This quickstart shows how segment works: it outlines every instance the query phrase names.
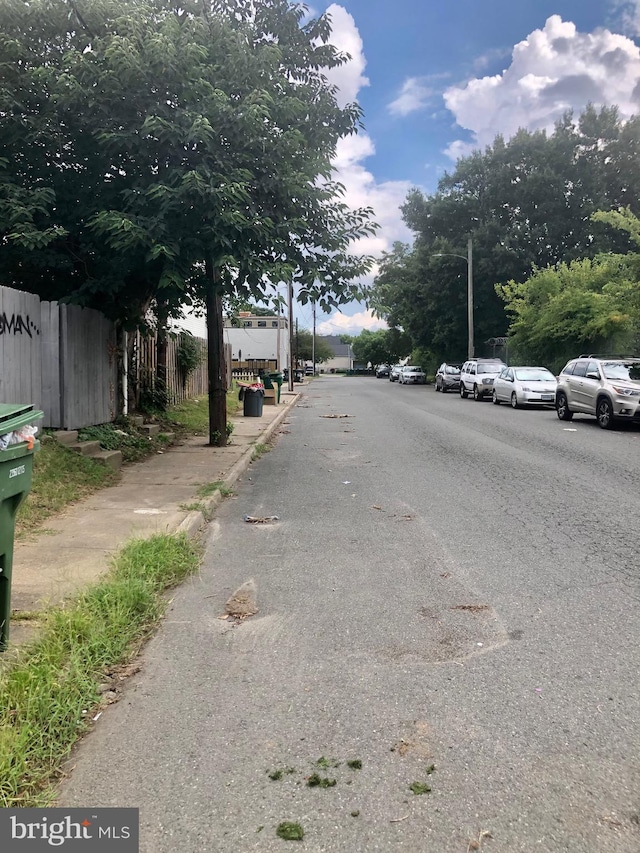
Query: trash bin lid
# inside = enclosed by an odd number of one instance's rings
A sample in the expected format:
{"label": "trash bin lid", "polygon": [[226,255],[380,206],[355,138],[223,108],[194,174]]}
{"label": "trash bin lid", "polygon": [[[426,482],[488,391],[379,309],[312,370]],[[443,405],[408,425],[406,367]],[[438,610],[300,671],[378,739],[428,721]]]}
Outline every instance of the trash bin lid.
{"label": "trash bin lid", "polygon": [[34,409],[33,404],[12,404],[0,403],[0,436],[12,432],[43,418],[44,412]]}

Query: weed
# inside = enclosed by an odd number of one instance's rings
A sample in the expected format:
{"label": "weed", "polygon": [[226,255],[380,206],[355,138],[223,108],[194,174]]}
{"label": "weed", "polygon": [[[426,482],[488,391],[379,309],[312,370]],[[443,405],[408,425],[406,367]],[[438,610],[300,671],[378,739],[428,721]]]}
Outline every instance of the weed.
{"label": "weed", "polygon": [[273,781],[278,781],[282,779],[286,775],[290,775],[296,772],[295,768],[290,767],[282,769],[277,769],[271,772],[267,771],[268,778]]}
{"label": "weed", "polygon": [[427,784],[422,782],[414,781],[409,787],[412,792],[416,795],[420,795],[431,792],[431,787]]}
{"label": "weed", "polygon": [[303,840],[304,836],[304,832],[303,828],[300,824],[293,822],[286,821],[279,824],[276,831],[277,836],[286,840]]}
{"label": "weed", "polygon": [[205,484],[198,489],[197,494],[200,497],[207,497],[218,491],[219,491],[223,498],[233,495],[234,493],[232,488],[226,485],[224,481],[219,480],[211,483]]}
{"label": "weed", "polygon": [[434,771],[435,773],[436,768],[434,764],[432,764],[427,767],[425,772],[426,772],[427,775],[431,775]]}
{"label": "weed", "polygon": [[337,783],[337,779],[330,779],[327,777],[320,777],[316,772],[307,778],[307,787],[314,787],[327,788],[334,787]]}
{"label": "weed", "polygon": [[38,807],[51,800],[50,784],[58,773],[63,759],[88,726],[87,710],[99,702],[99,686],[107,669],[132,658],[161,616],[166,606],[164,590],[177,584],[198,567],[198,556],[186,537],[159,535],[146,540],[133,540],[116,556],[110,573],[101,581],[62,606],[42,613],[43,627],[39,638],[0,675],[0,694],[3,698],[0,710],[0,807]]}
{"label": "weed", "polygon": [[11,621],[17,622],[24,621],[35,621],[39,620],[42,616],[41,612],[35,611],[25,611],[15,610],[11,612]]}
{"label": "weed", "polygon": [[265,454],[271,450],[271,448],[268,444],[260,443],[256,443],[253,451],[252,460],[257,460],[261,458]]}
{"label": "weed", "polygon": [[322,755],[316,762],[317,766],[324,769],[331,768],[336,768],[340,766],[340,762],[335,759],[323,757]]}
{"label": "weed", "polygon": [[347,765],[349,768],[354,770],[358,770],[362,769],[362,761],[359,759],[352,759],[354,760],[349,760],[347,761]]}

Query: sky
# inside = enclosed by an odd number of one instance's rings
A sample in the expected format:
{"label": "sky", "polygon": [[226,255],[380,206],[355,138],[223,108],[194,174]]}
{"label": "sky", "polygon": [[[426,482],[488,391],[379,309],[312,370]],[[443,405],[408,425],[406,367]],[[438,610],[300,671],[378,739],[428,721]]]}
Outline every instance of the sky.
{"label": "sky", "polygon": [[[340,141],[335,164],[337,178],[346,186],[346,201],[353,207],[371,205],[380,228],[376,235],[355,246],[358,251],[380,257],[397,240],[411,243],[412,235],[402,221],[400,207],[412,186],[433,194],[443,173],[454,170],[457,158],[490,144],[498,133],[509,139],[519,128],[552,130],[556,120],[570,108],[578,115],[586,105],[618,105],[622,119],[640,112],[640,0],[425,0],[344,0],[326,5],[308,0],[312,17],[328,11],[333,23],[332,43],[352,56],[348,63],[330,72],[330,80],[338,86],[340,103],[357,101],[364,110],[364,131]],[[318,313],[317,330],[320,334],[358,334],[364,328],[384,328],[359,302],[327,315]],[[298,308],[300,326],[311,327],[311,308]]]}

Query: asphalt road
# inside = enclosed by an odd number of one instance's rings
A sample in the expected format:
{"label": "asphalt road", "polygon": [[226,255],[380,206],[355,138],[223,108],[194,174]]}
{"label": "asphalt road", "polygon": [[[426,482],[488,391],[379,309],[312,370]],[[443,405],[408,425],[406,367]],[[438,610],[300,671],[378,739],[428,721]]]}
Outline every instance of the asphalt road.
{"label": "asphalt road", "polygon": [[[368,851],[530,853],[631,853],[640,849],[639,601],[640,429],[603,432],[591,418],[562,424],[550,410],[520,411],[375,379],[320,377],[310,385],[274,449],[253,465],[232,498],[224,503],[211,527],[201,574],[178,591],[163,627],[144,653],[144,664],[120,703],[110,708],[78,751],[75,770],[60,797],[64,805],[140,806],[143,853],[306,850],[357,853]],[[249,578],[256,582],[258,614],[239,623],[219,619],[230,593]],[[303,843],[278,839],[275,829],[281,821],[297,821],[305,832]],[[271,525],[245,524],[243,515],[280,517]],[[329,788],[307,786],[313,773],[337,783]],[[426,782],[432,791],[415,795],[409,786]]]}

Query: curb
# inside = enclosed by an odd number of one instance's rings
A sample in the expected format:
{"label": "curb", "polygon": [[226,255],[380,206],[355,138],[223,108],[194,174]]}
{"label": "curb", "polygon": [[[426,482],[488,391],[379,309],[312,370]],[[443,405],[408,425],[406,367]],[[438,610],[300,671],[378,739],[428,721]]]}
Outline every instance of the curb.
{"label": "curb", "polygon": [[[189,512],[176,528],[173,535],[185,534],[189,539],[197,539],[209,522],[211,515],[223,500],[220,490],[216,491],[211,497],[203,501],[205,511],[198,510]],[[255,443],[252,443],[247,449],[241,458],[232,468],[224,480],[225,485],[230,487],[234,485],[242,474],[247,470],[253,459]],[[260,437],[264,442],[268,442],[286,417],[290,410],[297,402],[302,394],[298,393],[289,400]]]}

